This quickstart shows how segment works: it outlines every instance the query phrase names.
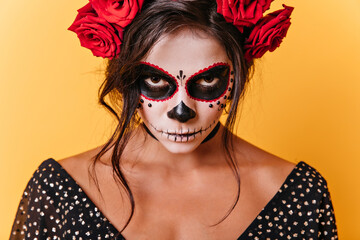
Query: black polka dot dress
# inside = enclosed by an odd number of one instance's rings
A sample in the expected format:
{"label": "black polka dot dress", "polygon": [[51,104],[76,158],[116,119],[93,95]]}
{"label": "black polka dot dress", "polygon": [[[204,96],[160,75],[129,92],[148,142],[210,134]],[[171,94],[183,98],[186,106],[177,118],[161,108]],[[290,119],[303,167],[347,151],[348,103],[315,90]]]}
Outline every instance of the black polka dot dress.
{"label": "black polka dot dress", "polygon": [[[45,239],[125,239],[93,203],[69,174],[54,159],[50,158],[42,163],[31,178],[22,196],[10,236],[10,240],[17,239],[30,239],[34,240]],[[332,203],[325,179],[313,168],[304,162],[299,162],[287,178],[277,193],[237,240],[254,239],[267,239],[271,240],[280,239],[337,239],[337,231]]]}

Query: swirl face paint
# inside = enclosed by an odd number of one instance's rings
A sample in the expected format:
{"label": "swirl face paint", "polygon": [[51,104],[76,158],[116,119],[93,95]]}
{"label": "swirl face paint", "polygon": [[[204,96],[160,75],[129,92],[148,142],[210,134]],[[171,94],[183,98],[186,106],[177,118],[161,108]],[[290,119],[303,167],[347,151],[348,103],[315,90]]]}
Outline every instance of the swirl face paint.
{"label": "swirl face paint", "polygon": [[201,143],[212,140],[219,128],[219,119],[229,99],[234,82],[232,64],[221,44],[210,36],[201,36],[185,29],[173,34],[166,35],[157,42],[146,57],[140,63],[137,70],[138,74],[137,82],[140,95],[138,112],[145,126],[146,131],[170,152],[177,153],[183,153],[194,151]]}

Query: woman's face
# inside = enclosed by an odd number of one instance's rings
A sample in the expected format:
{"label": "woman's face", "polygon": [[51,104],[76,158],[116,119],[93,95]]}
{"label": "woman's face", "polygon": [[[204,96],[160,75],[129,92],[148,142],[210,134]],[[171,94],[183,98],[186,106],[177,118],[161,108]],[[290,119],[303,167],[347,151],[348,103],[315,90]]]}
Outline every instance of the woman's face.
{"label": "woman's face", "polygon": [[139,70],[140,79],[139,80],[141,95],[139,102],[138,112],[144,123],[153,136],[169,151],[173,153],[188,153],[194,151],[212,131],[218,123],[233,85],[233,67],[223,47],[217,40],[202,32],[184,29],[175,33],[162,37],[143,60]]}

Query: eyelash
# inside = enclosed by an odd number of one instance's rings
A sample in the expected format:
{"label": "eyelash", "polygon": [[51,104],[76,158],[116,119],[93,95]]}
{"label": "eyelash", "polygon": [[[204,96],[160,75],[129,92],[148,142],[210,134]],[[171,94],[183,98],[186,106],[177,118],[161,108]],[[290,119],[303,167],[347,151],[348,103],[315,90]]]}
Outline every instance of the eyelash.
{"label": "eyelash", "polygon": [[[161,78],[162,77],[149,77],[144,79],[145,83],[147,83],[149,85],[153,86],[157,84],[162,81],[168,84],[169,84],[167,80],[166,82],[166,80]],[[153,80],[155,78],[159,81],[153,81]],[[149,79],[149,81],[146,80]]]}
{"label": "eyelash", "polygon": [[[165,79],[161,78],[163,77],[157,76],[146,76],[142,78],[144,80],[142,80],[146,86],[148,88],[152,91],[156,92],[160,92],[165,90],[169,88],[170,83]],[[148,83],[147,79],[150,79],[151,82],[151,78],[157,78],[160,80],[158,81],[163,81],[167,83],[166,85],[162,86],[155,86]]]}
{"label": "eyelash", "polygon": [[[158,92],[160,92],[168,88],[169,86],[169,82],[161,77],[159,76],[146,76],[148,77],[144,77],[143,80],[146,86],[153,91]],[[202,85],[198,83],[196,83],[197,88],[202,91],[212,91],[216,89],[218,84],[218,81],[220,81],[220,78],[216,76],[204,76],[202,77],[192,81],[196,82],[203,79],[208,78],[213,78],[214,80],[218,79],[217,80],[214,85]],[[149,82],[145,80],[149,78],[151,82],[151,78],[157,78],[160,80],[158,81],[163,81],[167,83],[166,85],[162,86],[155,86],[148,83]]]}
{"label": "eyelash", "polygon": [[[213,86],[218,84],[218,81],[220,81],[220,78],[215,76],[205,76],[201,78],[200,78],[195,81],[196,83],[203,86],[209,86],[207,87]],[[198,82],[202,80],[205,81],[205,84],[203,84],[197,83]],[[208,79],[210,78],[211,81],[209,82],[205,79],[209,78]]]}
{"label": "eyelash", "polygon": [[217,88],[217,84],[205,86],[200,84],[196,84],[197,88],[201,90],[202,91],[212,91],[216,89]]}
{"label": "eyelash", "polygon": [[[215,82],[213,85],[217,85],[219,82],[220,80],[221,82],[221,77],[214,75],[215,76],[210,75],[206,75],[204,76],[200,76],[195,79],[191,80],[191,81],[196,83],[198,85],[202,85],[198,83],[197,82],[201,80],[207,81],[205,79],[209,78],[212,79],[212,82],[210,83]],[[205,85],[210,87],[212,85]]]}

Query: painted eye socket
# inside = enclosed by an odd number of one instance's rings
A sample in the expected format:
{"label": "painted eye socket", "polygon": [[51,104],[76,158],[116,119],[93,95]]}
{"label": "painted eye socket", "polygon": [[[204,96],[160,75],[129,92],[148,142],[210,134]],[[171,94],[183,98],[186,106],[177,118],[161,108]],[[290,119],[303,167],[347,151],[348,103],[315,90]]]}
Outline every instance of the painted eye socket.
{"label": "painted eye socket", "polygon": [[211,101],[215,100],[223,95],[227,91],[227,87],[229,83],[230,66],[226,64],[219,64],[211,67],[191,77],[188,81],[186,85],[188,93],[194,99]]}
{"label": "painted eye socket", "polygon": [[159,69],[144,63],[140,65],[138,70],[139,74],[138,80],[140,93],[145,97],[152,100],[163,100],[168,98],[172,96],[175,92],[177,88],[176,80],[171,77],[171,76],[166,74],[163,70]]}

